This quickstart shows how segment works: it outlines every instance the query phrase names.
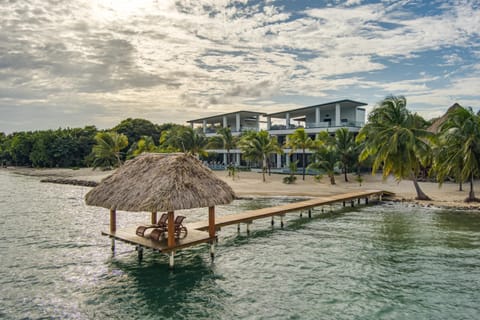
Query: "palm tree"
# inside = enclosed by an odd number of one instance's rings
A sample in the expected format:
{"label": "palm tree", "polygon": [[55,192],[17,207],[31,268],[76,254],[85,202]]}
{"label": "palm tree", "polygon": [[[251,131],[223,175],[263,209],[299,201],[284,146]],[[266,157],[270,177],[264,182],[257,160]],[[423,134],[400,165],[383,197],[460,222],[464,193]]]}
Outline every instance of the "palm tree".
{"label": "palm tree", "polygon": [[302,180],[305,180],[306,166],[306,149],[313,147],[313,140],[309,137],[304,128],[297,128],[293,134],[288,135],[287,139],[286,146],[291,148],[291,153],[293,153],[300,148],[302,151],[302,165],[303,169],[302,172]]}
{"label": "palm tree", "polygon": [[434,168],[437,174],[437,178],[441,184],[448,175],[454,175],[460,182],[470,180],[470,187],[469,196],[464,200],[468,202],[480,200],[475,197],[473,185],[474,177],[480,175],[480,116],[474,114],[471,108],[467,109],[462,107],[456,109],[448,115],[447,120],[441,125],[438,139],[441,152],[437,153]]}
{"label": "palm tree", "polygon": [[413,115],[407,110],[405,97],[401,96],[389,96],[379,103],[379,104],[369,115],[368,122],[361,130],[357,138],[357,142],[365,141],[364,148],[360,155],[359,160],[365,160],[370,155],[374,156],[372,168],[372,175],[381,167],[383,168],[383,177],[385,178],[392,173],[398,181],[407,177],[412,179],[419,200],[428,200],[430,199],[421,189],[418,183],[417,177],[422,166],[425,166],[430,152],[430,147],[427,140],[433,135],[427,131],[417,115]]}
{"label": "palm tree", "polygon": [[262,161],[262,177],[264,182],[266,181],[265,176],[267,169],[267,160],[270,154],[275,153],[282,153],[282,150],[277,141],[277,137],[270,137],[267,131],[263,130],[257,132],[249,132],[243,135],[239,142],[239,147],[242,151],[246,159],[254,161]]}
{"label": "palm tree", "polygon": [[93,163],[94,168],[100,167],[105,168],[112,167],[117,167],[122,164],[121,157],[121,150],[128,146],[128,139],[125,135],[114,132],[98,132],[95,137],[96,144],[93,146],[92,151],[94,158]]}
{"label": "palm tree", "polygon": [[313,162],[307,167],[310,169],[319,170],[323,170],[328,176],[332,185],[336,185],[335,178],[335,167],[339,161],[339,158],[337,150],[334,139],[326,132],[321,132],[314,141],[311,147],[314,152],[312,156]]}
{"label": "palm tree", "polygon": [[141,139],[132,145],[129,151],[129,158],[133,158],[145,152],[158,152],[158,149],[154,142],[153,138],[150,136],[142,136]]}
{"label": "palm tree", "polygon": [[210,138],[210,140],[208,144],[209,147],[218,148],[222,148],[226,150],[227,152],[227,165],[231,163],[232,161],[231,157],[230,156],[230,150],[236,147],[236,141],[237,139],[233,136],[230,128],[228,127],[222,127],[217,130],[217,135]]}
{"label": "palm tree", "polygon": [[348,182],[348,178],[347,174],[348,172],[349,166],[354,164],[357,157],[358,159],[358,150],[357,145],[355,141],[353,133],[346,128],[339,128],[335,133],[335,142],[336,150],[338,154],[340,163],[341,163],[344,175],[345,182]]}
{"label": "palm tree", "polygon": [[205,150],[208,141],[204,133],[193,129],[194,128],[183,126],[174,126],[169,130],[162,132],[160,140],[161,150],[168,152],[180,152],[189,153],[193,155],[199,155],[206,156],[207,154]]}

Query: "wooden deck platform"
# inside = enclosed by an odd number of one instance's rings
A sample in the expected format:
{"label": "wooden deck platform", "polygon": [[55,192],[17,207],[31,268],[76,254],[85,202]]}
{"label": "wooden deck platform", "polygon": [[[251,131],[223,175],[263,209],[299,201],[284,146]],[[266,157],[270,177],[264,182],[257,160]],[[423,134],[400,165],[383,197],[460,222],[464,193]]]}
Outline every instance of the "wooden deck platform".
{"label": "wooden deck platform", "polygon": [[[394,194],[389,192],[380,190],[367,190],[315,198],[303,201],[272,207],[238,213],[215,218],[215,227],[217,231],[222,227],[235,224],[246,223],[248,232],[248,225],[255,220],[270,217],[279,216],[283,217],[286,213],[312,209],[312,208],[342,202],[352,201],[353,206],[354,200],[367,199],[375,197],[380,198],[384,196],[391,196]],[[168,247],[166,238],[156,241],[149,238],[149,229],[144,237],[136,236],[136,226],[120,229],[113,232],[109,231],[103,231],[101,235],[112,237],[112,250],[114,250],[114,240],[118,240],[138,246],[139,261],[142,257],[143,248],[149,248],[162,253],[168,253],[170,256],[170,267],[173,267],[173,258],[175,251],[204,243],[211,243],[210,253],[213,259],[214,253],[214,241],[217,237],[210,237],[209,233],[203,230],[208,230],[209,226],[208,220],[192,223],[187,225],[188,233],[186,237],[182,239],[177,239],[175,246]]]}
{"label": "wooden deck platform", "polygon": [[177,239],[175,247],[168,247],[166,238],[156,241],[149,238],[149,231],[144,238],[136,235],[136,226],[126,228],[117,230],[114,232],[106,231],[102,231],[102,235],[111,237],[124,242],[135,245],[139,245],[145,248],[149,248],[163,253],[167,253],[203,243],[207,243],[215,240],[215,237],[211,238],[207,232],[193,229],[189,229],[186,237],[182,239]]}
{"label": "wooden deck platform", "polygon": [[[216,217],[215,222],[215,227],[218,229],[225,226],[243,223],[250,223],[254,220],[276,216],[284,215],[289,212],[291,212],[310,209],[316,207],[330,204],[375,196],[392,196],[393,194],[389,192],[380,190],[369,190],[365,191],[360,191],[310,199],[305,201],[296,202],[278,206],[252,210],[224,216]],[[190,230],[208,230],[208,220],[188,224],[187,227]]]}

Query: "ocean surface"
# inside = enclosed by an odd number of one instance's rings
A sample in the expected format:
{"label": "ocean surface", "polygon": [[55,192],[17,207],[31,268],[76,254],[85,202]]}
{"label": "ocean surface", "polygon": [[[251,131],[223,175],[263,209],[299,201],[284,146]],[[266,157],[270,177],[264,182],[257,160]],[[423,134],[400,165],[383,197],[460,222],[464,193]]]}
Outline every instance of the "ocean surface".
{"label": "ocean surface", "polygon": [[[283,229],[277,224],[272,228],[269,219],[255,221],[248,236],[243,225],[239,234],[235,226],[224,228],[220,232],[215,261],[211,263],[208,244],[177,253],[174,271],[168,270],[168,256],[146,250],[140,264],[133,246],[118,242],[115,257],[111,252],[109,238],[101,236],[101,230],[108,230],[108,213],[106,209],[86,206],[83,199],[89,188],[38,182],[41,178],[16,175],[0,169],[0,319],[480,319],[480,212],[452,211],[389,203],[365,207],[327,209],[325,213],[315,210],[311,219],[296,213],[287,215]],[[291,200],[277,199],[237,200],[231,205],[216,208],[219,215],[284,203]],[[119,227],[149,222],[149,213],[118,212]],[[208,218],[208,209],[185,211],[188,223]]]}

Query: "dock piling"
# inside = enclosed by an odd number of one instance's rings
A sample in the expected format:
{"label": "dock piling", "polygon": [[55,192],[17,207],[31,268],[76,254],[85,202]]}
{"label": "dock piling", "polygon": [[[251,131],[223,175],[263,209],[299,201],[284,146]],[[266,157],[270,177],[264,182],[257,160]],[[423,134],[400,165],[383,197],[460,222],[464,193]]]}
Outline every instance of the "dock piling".
{"label": "dock piling", "polygon": [[281,222],[281,228],[285,227],[284,226],[283,215],[280,216]]}
{"label": "dock piling", "polygon": [[312,216],[312,209],[310,209],[312,208],[308,209],[308,217],[311,218]]}
{"label": "dock piling", "polygon": [[169,268],[172,269],[174,268],[174,251],[171,251],[169,255]]}
{"label": "dock piling", "polygon": [[140,263],[142,261],[143,257],[143,247],[141,246],[137,246],[136,248],[138,255],[138,262]]}
{"label": "dock piling", "polygon": [[271,219],[271,224],[273,227],[274,223],[274,216],[272,216]]}
{"label": "dock piling", "polygon": [[115,250],[115,238],[112,237],[111,240],[111,250],[114,254]]}
{"label": "dock piling", "polygon": [[215,246],[213,241],[211,244],[210,250],[210,254],[212,262],[214,261],[215,251]]}

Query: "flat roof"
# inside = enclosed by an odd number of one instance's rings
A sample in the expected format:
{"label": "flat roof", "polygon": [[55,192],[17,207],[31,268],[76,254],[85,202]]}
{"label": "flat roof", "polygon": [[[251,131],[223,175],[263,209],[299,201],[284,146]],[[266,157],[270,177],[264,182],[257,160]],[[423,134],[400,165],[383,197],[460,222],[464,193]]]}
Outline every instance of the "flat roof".
{"label": "flat roof", "polygon": [[282,111],[276,113],[266,114],[267,117],[278,118],[286,118],[286,114],[289,113],[291,118],[295,118],[297,117],[304,116],[306,111],[319,107],[335,107],[336,104],[340,104],[342,106],[348,106],[352,107],[365,106],[369,104],[361,102],[345,99],[344,100],[340,100],[326,103],[322,104],[315,105]]}
{"label": "flat roof", "polygon": [[222,121],[224,116],[228,117],[231,116],[238,114],[249,117],[250,116],[256,116],[261,115],[259,116],[264,116],[267,114],[260,112],[259,112],[240,110],[242,111],[238,111],[227,113],[211,116],[192,120],[188,120],[187,123],[203,123],[203,121],[209,121],[207,120],[216,121]]}

